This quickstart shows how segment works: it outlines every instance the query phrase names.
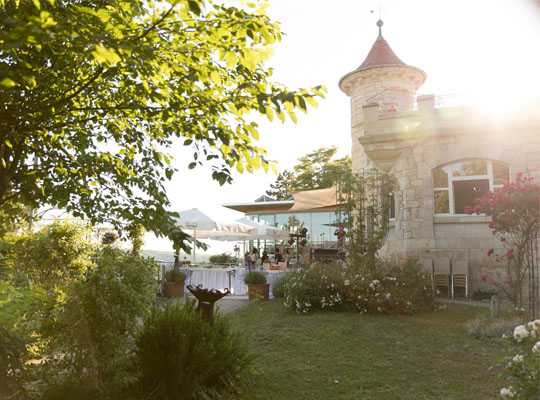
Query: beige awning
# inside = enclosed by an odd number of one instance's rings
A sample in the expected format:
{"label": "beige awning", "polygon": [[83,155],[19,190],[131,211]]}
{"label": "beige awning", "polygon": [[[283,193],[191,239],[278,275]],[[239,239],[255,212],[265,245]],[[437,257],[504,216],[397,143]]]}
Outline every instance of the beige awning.
{"label": "beige awning", "polygon": [[304,191],[293,193],[294,205],[286,212],[305,212],[318,210],[321,211],[326,209],[331,210],[335,209],[337,205],[337,196],[336,187],[330,188]]}

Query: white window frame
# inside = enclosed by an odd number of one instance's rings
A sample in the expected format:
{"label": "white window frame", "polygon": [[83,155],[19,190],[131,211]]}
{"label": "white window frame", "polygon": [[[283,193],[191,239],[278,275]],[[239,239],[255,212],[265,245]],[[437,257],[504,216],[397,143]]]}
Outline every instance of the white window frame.
{"label": "white window frame", "polygon": [[[495,185],[493,177],[493,162],[499,163],[507,166],[510,172],[509,165],[500,161],[477,158],[472,159],[456,160],[449,163],[438,166],[432,170],[432,188],[433,210],[434,216],[468,216],[468,214],[456,214],[455,211],[453,182],[456,181],[483,180],[487,179],[489,183],[489,190],[493,192],[498,188],[504,187],[504,184]],[[483,161],[487,163],[487,175],[458,176],[453,177],[453,166],[458,163],[466,162],[469,161]],[[435,191],[448,191],[449,203],[449,213],[435,213]],[[448,167],[447,180],[447,187],[434,187],[433,173],[437,168]]]}

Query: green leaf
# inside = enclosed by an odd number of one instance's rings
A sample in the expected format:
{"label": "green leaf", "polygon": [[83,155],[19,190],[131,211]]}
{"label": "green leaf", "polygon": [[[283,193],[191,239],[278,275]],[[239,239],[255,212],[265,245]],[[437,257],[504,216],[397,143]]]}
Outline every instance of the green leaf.
{"label": "green leaf", "polygon": [[118,54],[113,51],[108,49],[103,46],[99,45],[95,45],[95,51],[90,52],[96,60],[100,63],[106,63],[115,64],[121,61],[121,59],[118,55]]}
{"label": "green leaf", "polygon": [[13,87],[17,84],[12,79],[5,77],[0,81],[0,85],[9,88]]}
{"label": "green leaf", "polygon": [[236,53],[232,52],[228,52],[225,59],[228,67],[233,68],[236,66],[238,59]]}

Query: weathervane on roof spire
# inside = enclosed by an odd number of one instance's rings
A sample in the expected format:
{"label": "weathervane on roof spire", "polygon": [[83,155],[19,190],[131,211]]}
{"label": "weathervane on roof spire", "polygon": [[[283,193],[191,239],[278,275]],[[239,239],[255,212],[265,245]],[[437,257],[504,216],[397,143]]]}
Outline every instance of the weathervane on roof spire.
{"label": "weathervane on roof spire", "polygon": [[379,18],[377,22],[377,26],[379,27],[379,37],[382,37],[382,31],[383,21],[381,19],[381,7],[379,2]]}

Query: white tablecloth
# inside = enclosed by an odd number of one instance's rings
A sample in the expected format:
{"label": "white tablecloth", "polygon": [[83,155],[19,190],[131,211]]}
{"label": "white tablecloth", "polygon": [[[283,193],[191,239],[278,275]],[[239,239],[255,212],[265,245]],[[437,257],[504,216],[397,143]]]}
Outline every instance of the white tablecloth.
{"label": "white tablecloth", "polygon": [[216,289],[221,291],[226,288],[229,288],[233,294],[245,293],[247,289],[244,284],[243,279],[244,273],[244,268],[189,268],[191,272],[191,279],[189,283],[194,286],[200,285],[204,288],[211,289]]}
{"label": "white tablecloth", "polygon": [[[188,268],[191,273],[191,280],[185,283],[195,286],[201,284],[203,288],[222,290],[226,288],[230,289],[232,294],[242,294],[247,293],[247,287],[244,283],[244,277],[247,272],[247,270],[243,268]],[[262,271],[267,277],[267,282],[273,285],[273,283],[277,278],[285,273],[284,271]],[[230,272],[230,280],[227,272]]]}

